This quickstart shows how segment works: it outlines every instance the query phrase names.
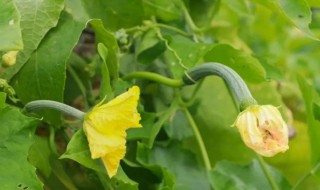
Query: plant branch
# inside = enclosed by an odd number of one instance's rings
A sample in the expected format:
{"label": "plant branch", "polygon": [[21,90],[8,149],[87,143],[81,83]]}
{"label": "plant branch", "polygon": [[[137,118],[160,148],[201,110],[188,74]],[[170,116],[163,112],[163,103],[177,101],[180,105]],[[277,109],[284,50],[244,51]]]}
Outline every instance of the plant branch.
{"label": "plant branch", "polygon": [[142,71],[138,71],[140,72],[134,72],[130,73],[122,78],[124,79],[122,80],[138,79],[145,79],[153,81],[173,87],[180,87],[184,86],[184,84],[182,80],[178,80],[165,77],[159,74],[150,72]]}
{"label": "plant branch", "polygon": [[192,129],[199,147],[206,170],[209,171],[212,169],[209,157],[204,143],[200,133],[196,124],[192,116],[188,110],[189,109],[185,108],[183,110],[186,115],[187,118]]}
{"label": "plant branch", "polygon": [[271,186],[273,190],[280,190],[274,179],[267,168],[266,164],[262,157],[261,156],[257,154],[258,161],[265,175],[269,182],[269,183]]}
{"label": "plant branch", "polygon": [[320,166],[320,162],[318,162],[309,172],[299,179],[295,185],[293,186],[292,190],[296,190],[307,178],[315,174],[319,168]]}

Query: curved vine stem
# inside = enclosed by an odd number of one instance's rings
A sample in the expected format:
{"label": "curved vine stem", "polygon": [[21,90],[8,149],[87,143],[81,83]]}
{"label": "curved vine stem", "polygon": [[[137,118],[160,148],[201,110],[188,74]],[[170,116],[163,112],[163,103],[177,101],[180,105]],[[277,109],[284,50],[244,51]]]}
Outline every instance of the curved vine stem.
{"label": "curved vine stem", "polygon": [[178,80],[165,77],[159,74],[150,72],[142,71],[138,71],[140,72],[134,72],[130,73],[122,78],[124,79],[122,80],[128,80],[137,78],[141,79],[145,79],[153,81],[173,87],[180,87],[184,86],[184,82],[182,80]]}
{"label": "curved vine stem", "polygon": [[212,169],[210,161],[207,150],[206,149],[205,145],[202,138],[197,126],[192,116],[188,110],[187,108],[183,108],[184,113],[185,113],[191,127],[195,136],[197,142],[199,146],[202,157],[206,170],[209,171]]}
{"label": "curved vine stem", "polygon": [[261,156],[259,155],[257,155],[258,161],[267,179],[268,179],[269,183],[271,186],[273,190],[280,190],[280,189],[276,183],[274,179],[270,173],[267,167],[265,162]]}
{"label": "curved vine stem", "polygon": [[292,190],[294,190],[298,189],[299,186],[309,177],[315,174],[320,167],[320,162],[318,162],[309,172],[299,179],[295,185],[293,186]]}
{"label": "curved vine stem", "polygon": [[52,109],[57,110],[72,116],[79,119],[83,119],[85,113],[79,110],[65,104],[58,102],[50,100],[34,100],[36,101],[32,101],[26,104],[24,109],[28,112],[45,109]]}

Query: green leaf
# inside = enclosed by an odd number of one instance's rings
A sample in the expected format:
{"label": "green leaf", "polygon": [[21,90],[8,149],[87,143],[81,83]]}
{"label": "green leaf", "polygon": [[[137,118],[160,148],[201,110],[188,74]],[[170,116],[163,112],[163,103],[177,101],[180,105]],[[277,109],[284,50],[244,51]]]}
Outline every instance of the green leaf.
{"label": "green leaf", "polygon": [[123,0],[108,0],[110,1],[100,0],[93,1],[81,0],[82,4],[90,18],[97,18],[101,19],[104,25],[107,28],[113,31],[117,30],[121,28],[126,28],[141,24],[142,18],[143,20],[144,13],[141,0],[129,0],[131,1]]}
{"label": "green leaf", "polygon": [[166,50],[165,43],[162,41],[160,41],[156,31],[154,30],[148,30],[150,31],[146,32],[142,38],[137,50],[137,60],[141,63],[146,64],[150,64]]}
{"label": "green leaf", "polygon": [[105,60],[107,65],[110,76],[114,81],[118,78],[118,74],[119,70],[117,54],[119,53],[119,48],[115,37],[114,34],[113,34],[106,30],[101,20],[94,19],[96,20],[90,20],[90,25],[94,31],[95,33],[96,43],[102,43],[108,50],[107,58],[104,58],[107,60]]}
{"label": "green leaf", "polygon": [[[75,46],[84,27],[85,27],[85,23],[75,22],[69,14],[64,12],[62,15],[57,27],[50,31],[42,42],[37,50],[33,52],[29,60],[17,75],[12,80],[13,85],[19,97],[23,103],[26,103],[33,100],[42,99],[48,99],[63,102],[64,89],[66,74],[66,63],[74,46]],[[43,111],[42,113],[46,120],[56,124],[60,122],[60,113],[53,111]]]}
{"label": "green leaf", "polygon": [[92,159],[88,144],[87,138],[82,129],[79,129],[73,136],[71,140],[68,144],[66,152],[59,158],[61,159],[65,159],[67,158],[75,161],[86,167],[94,170],[98,172],[102,175],[103,178],[107,178],[106,180],[108,180],[108,183],[116,188],[117,187],[120,189],[126,189],[124,188],[132,189],[136,189],[137,185],[135,182],[128,178],[121,168],[119,168],[117,174],[111,180],[111,182],[107,177],[106,169],[105,168],[101,160],[99,159]]}
{"label": "green leaf", "polygon": [[108,54],[108,50],[104,44],[100,43],[98,45],[98,52],[103,61],[102,65],[101,66],[101,74],[102,76],[100,88],[100,101],[102,101],[106,96],[106,100],[110,100],[114,97],[111,85],[110,76],[109,71],[107,65]]}
{"label": "green leaf", "polygon": [[164,112],[164,114],[159,117],[156,123],[154,123],[153,127],[151,129],[149,137],[145,142],[150,149],[152,147],[155,140],[158,134],[165,123],[166,122],[171,118],[178,109],[178,107],[177,102],[173,102],[171,106]]}
{"label": "green leaf", "polygon": [[[264,190],[273,190],[269,183],[262,169],[257,160],[253,160],[253,162],[248,165],[242,166],[244,165],[238,165],[231,162],[225,161],[218,162],[215,167],[210,173],[211,184],[214,189],[235,190],[248,190],[246,189],[254,190],[258,190],[262,188],[262,186]],[[281,190],[287,190],[291,189],[290,185],[284,177],[275,169],[269,166],[267,168]]]}
{"label": "green leaf", "polygon": [[51,173],[52,169],[49,161],[50,159],[51,153],[49,145],[48,138],[43,137],[35,136],[35,141],[33,145],[32,145],[30,149],[28,158],[29,162],[39,170],[45,177],[49,177]]}
{"label": "green leaf", "polygon": [[204,168],[200,166],[192,153],[186,150],[184,150],[177,144],[173,143],[167,146],[156,145],[150,150],[144,145],[140,143],[138,146],[137,156],[137,160],[145,166],[149,167],[154,166],[160,166],[164,168],[175,177],[175,181],[173,189],[178,190],[185,190],[202,189],[200,190],[210,189],[210,185],[206,175],[206,172]]}
{"label": "green leaf", "polygon": [[141,116],[141,125],[144,127],[140,128],[132,128],[127,130],[127,139],[130,140],[141,140],[147,142],[148,142],[152,133],[156,119],[156,115],[153,113],[148,113],[139,111],[139,112]]}
{"label": "green leaf", "polygon": [[20,14],[15,4],[15,1],[11,0],[3,0],[1,1],[0,12],[0,42],[1,40],[0,47],[0,51],[19,50],[23,49],[23,44],[20,25]]}
{"label": "green leaf", "polygon": [[[187,4],[190,14],[196,24],[200,26],[208,26],[211,22],[214,16],[217,12],[219,9],[220,0],[189,0]],[[234,1],[237,2],[239,1]]]}
{"label": "green leaf", "polygon": [[171,107],[166,110],[159,118],[156,118],[155,114],[142,112],[141,116],[142,118],[141,123],[143,127],[141,128],[133,129],[129,129],[127,139],[130,140],[135,140],[139,139],[140,140],[144,143],[150,148],[152,147],[155,140],[158,134],[163,126],[176,111],[178,108],[175,102]]}
{"label": "green leaf", "polygon": [[179,79],[183,76],[186,69],[191,68],[196,65],[201,58],[205,55],[212,49],[213,45],[210,45],[202,43],[196,43],[189,39],[178,35],[170,37],[169,42],[169,48],[166,52],[166,57],[168,60],[169,66],[174,77]]}
{"label": "green leaf", "polygon": [[298,0],[292,1],[282,0],[278,0],[278,4],[281,12],[297,27],[302,31],[309,37],[315,40],[320,40],[310,31],[309,24],[311,23],[312,19],[311,11],[309,6],[306,2],[305,0]]}
{"label": "green leaf", "polygon": [[52,0],[34,1],[16,0],[15,2],[19,11],[21,15],[21,20],[20,25],[22,32],[23,46],[23,50],[18,54],[17,58],[17,62],[14,66],[7,68],[2,77],[7,79],[11,79],[22,67],[27,61],[30,57],[33,51],[37,48],[41,41],[48,31],[56,25],[59,19],[62,10],[64,6],[64,0]]}
{"label": "green leaf", "polygon": [[42,184],[37,178],[35,171],[36,170],[28,161],[28,155],[29,149],[33,142],[35,128],[38,124],[38,120],[24,116],[21,111],[12,107],[8,106],[0,110],[0,129],[0,162],[2,163],[0,166],[0,189],[42,189]]}
{"label": "green leaf", "polygon": [[55,157],[51,157],[50,159],[50,163],[52,167],[52,170],[55,175],[64,186],[69,190],[77,190],[77,189],[68,175],[61,162]]}
{"label": "green leaf", "polygon": [[288,1],[284,0],[267,0],[269,1],[261,0],[253,0],[261,4],[266,6],[271,10],[274,12],[278,12],[279,14],[294,25],[310,38],[315,40],[319,40],[312,32],[309,27],[310,22],[311,23],[312,19],[312,15],[311,8],[305,0]]}
{"label": "green leaf", "polygon": [[165,129],[168,135],[171,139],[182,140],[189,137],[193,136],[193,133],[188,121],[183,111],[179,110],[172,116],[171,121],[168,125],[166,125],[164,129]]}
{"label": "green leaf", "polygon": [[224,44],[218,44],[213,47],[210,52],[207,53],[204,58],[206,62],[207,61],[218,62],[230,67],[236,71],[241,77],[250,82],[260,82],[265,81],[266,77],[266,73],[263,67],[259,62],[257,59],[246,53],[240,50],[235,49],[232,47],[228,45]]}
{"label": "green leaf", "polygon": [[91,159],[91,154],[89,148],[87,139],[82,129],[79,129],[73,136],[71,140],[68,144],[66,152],[59,159],[63,159],[67,158],[75,161],[86,167],[102,173],[106,174],[106,171],[104,167],[102,162],[100,160],[96,159],[95,160]]}
{"label": "green leaf", "polygon": [[164,21],[171,21],[178,20],[182,17],[182,13],[181,9],[178,5],[178,1],[177,0],[171,1],[173,0],[142,0],[143,4],[143,6],[146,16],[149,17],[155,16],[157,18]]}
{"label": "green leaf", "polygon": [[301,92],[303,97],[306,111],[306,116],[308,127],[308,131],[311,149],[311,161],[313,166],[320,158],[320,140],[319,142],[320,136],[320,127],[319,129],[320,121],[316,120],[313,110],[313,102],[320,102],[320,98],[316,91],[314,89],[303,77],[299,76],[298,77],[298,81],[300,89]]}

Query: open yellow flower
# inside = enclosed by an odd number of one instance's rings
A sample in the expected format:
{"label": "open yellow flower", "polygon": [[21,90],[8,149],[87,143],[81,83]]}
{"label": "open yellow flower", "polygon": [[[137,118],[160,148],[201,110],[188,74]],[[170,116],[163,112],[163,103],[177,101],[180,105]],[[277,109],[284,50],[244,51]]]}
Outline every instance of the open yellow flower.
{"label": "open yellow flower", "polygon": [[120,161],[125,155],[126,151],[126,129],[142,127],[139,123],[141,118],[139,113],[137,111],[137,107],[140,91],[138,86],[134,86],[126,92],[105,104],[98,104],[89,112],[85,115],[83,126],[87,136],[92,159],[101,158],[109,176],[110,177],[114,176],[117,172]]}
{"label": "open yellow flower", "polygon": [[257,105],[248,106],[244,111],[240,113],[236,120],[235,125],[238,129],[243,140],[246,145],[258,153],[264,156],[269,157],[273,156],[280,152],[285,152],[288,148],[288,128],[286,124],[283,120],[280,113],[277,108],[271,105],[265,105],[261,106]]}

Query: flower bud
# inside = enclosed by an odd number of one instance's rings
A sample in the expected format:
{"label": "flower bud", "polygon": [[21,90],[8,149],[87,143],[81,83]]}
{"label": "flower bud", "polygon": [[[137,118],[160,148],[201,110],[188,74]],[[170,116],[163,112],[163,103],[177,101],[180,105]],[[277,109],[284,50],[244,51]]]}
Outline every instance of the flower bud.
{"label": "flower bud", "polygon": [[282,118],[280,113],[277,108],[271,105],[252,105],[247,107],[244,111],[240,113],[236,120],[235,125],[238,129],[243,140],[246,145],[261,155],[266,157],[270,157],[275,155],[280,152],[284,152],[289,149],[288,144],[288,128],[286,124]]}

